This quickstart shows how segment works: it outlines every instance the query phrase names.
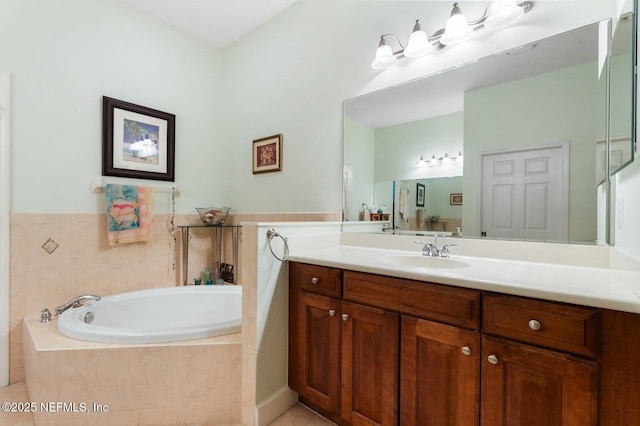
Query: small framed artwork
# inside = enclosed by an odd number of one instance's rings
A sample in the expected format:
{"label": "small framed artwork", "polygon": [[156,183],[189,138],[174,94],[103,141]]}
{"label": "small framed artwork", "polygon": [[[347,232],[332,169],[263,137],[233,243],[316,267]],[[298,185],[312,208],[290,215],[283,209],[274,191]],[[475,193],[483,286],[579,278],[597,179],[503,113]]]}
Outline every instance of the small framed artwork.
{"label": "small framed artwork", "polygon": [[463,200],[463,196],[462,193],[453,193],[451,194],[450,195],[450,205],[462,205]]}
{"label": "small framed artwork", "polygon": [[420,207],[424,207],[425,205],[425,185],[423,184],[417,183],[416,192],[416,206]]}
{"label": "small framed artwork", "polygon": [[252,152],[253,159],[252,164],[253,174],[280,171],[282,170],[282,134],[280,134],[258,139],[253,141]]}
{"label": "small framed artwork", "polygon": [[169,181],[174,181],[175,175],[175,115],[104,96],[103,101],[103,129],[102,172],[103,176],[112,176]]}

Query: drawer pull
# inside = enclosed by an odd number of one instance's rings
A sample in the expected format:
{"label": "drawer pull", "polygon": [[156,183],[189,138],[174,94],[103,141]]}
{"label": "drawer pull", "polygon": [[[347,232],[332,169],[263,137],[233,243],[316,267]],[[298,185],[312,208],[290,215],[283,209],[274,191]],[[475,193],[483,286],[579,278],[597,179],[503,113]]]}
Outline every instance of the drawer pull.
{"label": "drawer pull", "polygon": [[336,310],[332,309],[328,311],[329,315],[330,316],[332,317],[336,314]]}
{"label": "drawer pull", "polygon": [[319,283],[319,279],[317,277],[313,277],[311,280],[312,285],[313,284],[317,284]]}
{"label": "drawer pull", "polygon": [[347,314],[342,314],[341,318],[342,318],[343,321],[347,321],[349,317],[349,315]]}
{"label": "drawer pull", "polygon": [[498,363],[498,359],[496,355],[492,354],[488,356],[488,362],[493,365],[497,365]]}
{"label": "drawer pull", "polygon": [[529,328],[535,331],[537,331],[541,329],[541,327],[542,327],[540,322],[534,319],[533,319],[528,322]]}
{"label": "drawer pull", "polygon": [[467,356],[471,355],[471,348],[469,346],[465,346],[461,348],[462,353]]}

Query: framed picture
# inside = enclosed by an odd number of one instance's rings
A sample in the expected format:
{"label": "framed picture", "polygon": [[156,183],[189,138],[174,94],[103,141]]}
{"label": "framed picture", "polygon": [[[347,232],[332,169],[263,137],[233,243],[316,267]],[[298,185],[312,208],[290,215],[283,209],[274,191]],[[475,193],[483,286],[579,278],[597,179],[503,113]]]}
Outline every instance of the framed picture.
{"label": "framed picture", "polygon": [[416,206],[420,207],[424,207],[425,205],[425,185],[423,184],[417,183],[416,194]]}
{"label": "framed picture", "polygon": [[450,205],[462,205],[463,197],[462,193],[454,193],[450,194]]}
{"label": "framed picture", "polygon": [[252,149],[253,155],[253,174],[280,171],[282,170],[282,134],[280,134],[254,140]]}
{"label": "framed picture", "polygon": [[112,176],[169,181],[175,181],[175,115],[107,97],[103,98],[103,133],[102,172],[103,176]]}

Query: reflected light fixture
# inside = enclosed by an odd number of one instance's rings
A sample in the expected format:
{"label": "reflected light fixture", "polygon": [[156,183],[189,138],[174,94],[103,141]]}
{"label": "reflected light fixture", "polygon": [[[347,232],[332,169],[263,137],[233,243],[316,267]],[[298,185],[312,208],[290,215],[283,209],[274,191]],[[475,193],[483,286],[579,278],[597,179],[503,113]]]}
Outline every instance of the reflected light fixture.
{"label": "reflected light fixture", "polygon": [[431,158],[427,159],[425,156],[421,156],[417,162],[417,166],[422,166],[444,164],[463,161],[463,155],[461,151],[459,151],[457,156],[449,157],[447,153],[440,157],[436,157],[434,153]]}
{"label": "reflected light fixture", "polygon": [[[394,34],[385,34],[381,35],[375,58],[371,65],[375,69],[385,69],[395,64],[401,57],[416,58],[426,55],[435,50],[440,50],[448,46],[460,43],[469,37],[475,31],[485,28],[499,30],[513,24],[533,7],[533,2],[527,1],[518,4],[516,0],[487,0],[482,17],[474,21],[468,21],[458,5],[454,2],[450,16],[445,25],[445,29],[440,29],[430,36],[421,28],[420,20],[416,20],[406,48]],[[393,38],[399,47],[395,52],[387,42],[387,38]]]}

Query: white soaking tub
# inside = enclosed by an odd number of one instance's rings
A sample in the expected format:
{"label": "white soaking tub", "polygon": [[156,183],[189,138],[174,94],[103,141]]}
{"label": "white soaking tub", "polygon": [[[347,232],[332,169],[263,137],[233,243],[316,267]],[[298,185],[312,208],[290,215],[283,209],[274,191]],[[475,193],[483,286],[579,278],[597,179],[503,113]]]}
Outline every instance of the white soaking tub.
{"label": "white soaking tub", "polygon": [[81,307],[67,309],[57,318],[57,329],[66,336],[82,340],[111,343],[149,343],[170,342],[204,338],[239,332],[241,328],[242,287],[233,285],[206,285],[197,286],[171,287],[136,291],[107,296],[98,301],[86,301]]}

